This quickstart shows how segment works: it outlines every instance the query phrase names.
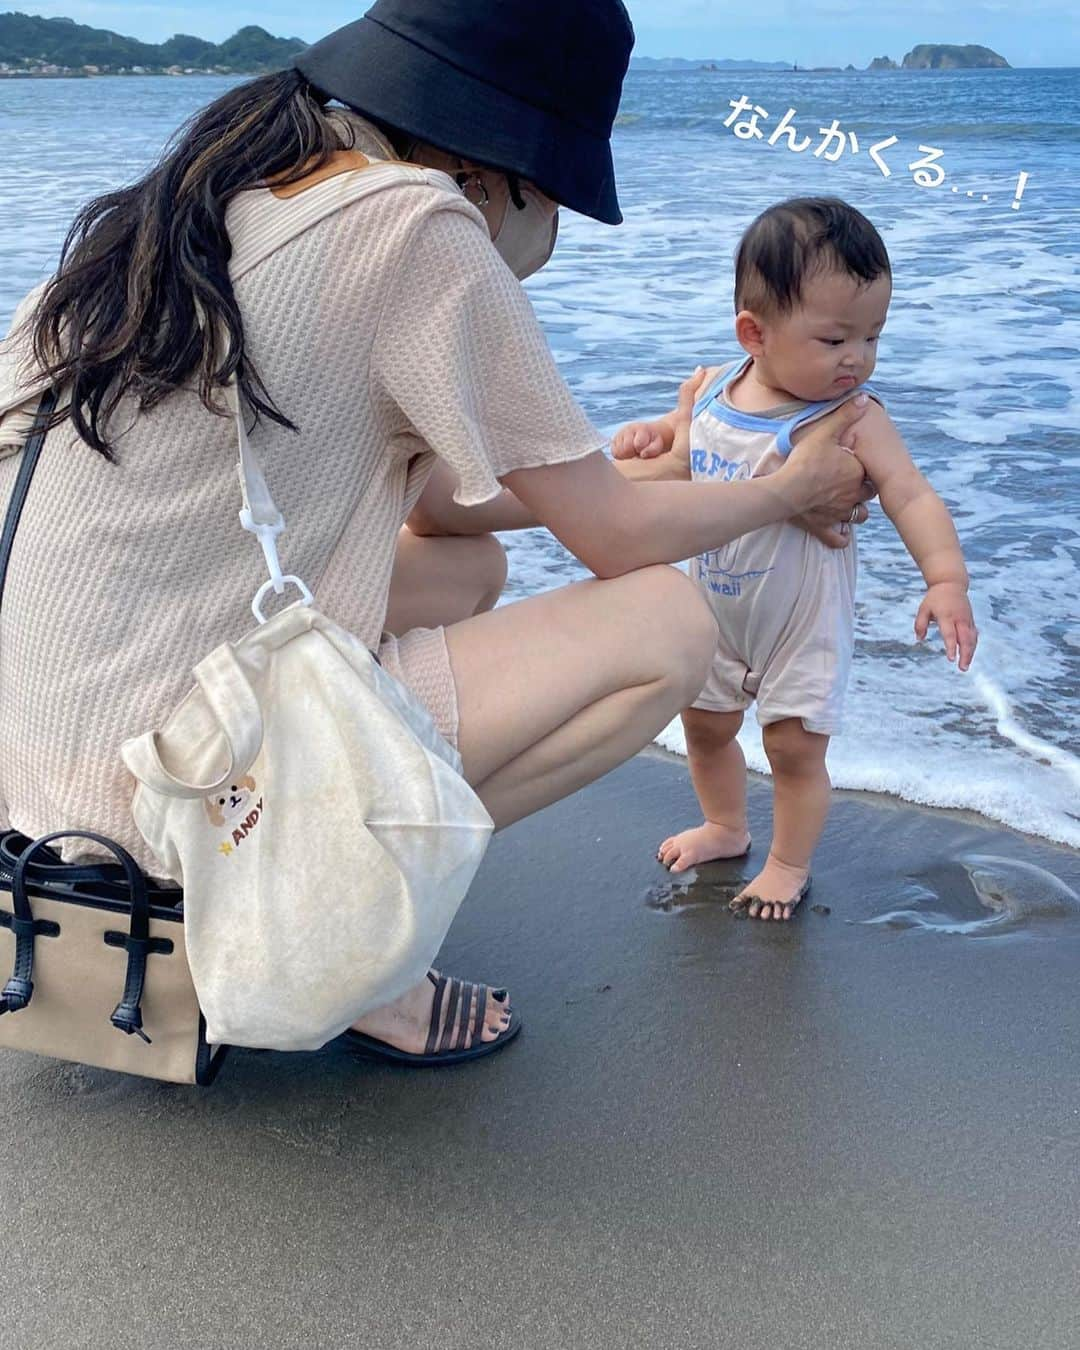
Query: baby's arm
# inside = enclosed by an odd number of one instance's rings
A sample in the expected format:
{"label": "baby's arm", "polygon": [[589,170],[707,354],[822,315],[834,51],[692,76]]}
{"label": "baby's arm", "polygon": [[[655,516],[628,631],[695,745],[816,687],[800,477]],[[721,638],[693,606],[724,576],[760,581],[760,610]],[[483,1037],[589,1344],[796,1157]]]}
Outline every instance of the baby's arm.
{"label": "baby's arm", "polygon": [[938,624],[950,662],[959,655],[959,668],[967,671],[976,647],[977,633],[968,597],[968,575],[956,530],[947,508],[914,463],[902,438],[883,407],[873,402],[854,430],[854,449],[877,488],[884,509],[922,573],[928,588],[915,620],[915,633],[923,641],[932,620]]}

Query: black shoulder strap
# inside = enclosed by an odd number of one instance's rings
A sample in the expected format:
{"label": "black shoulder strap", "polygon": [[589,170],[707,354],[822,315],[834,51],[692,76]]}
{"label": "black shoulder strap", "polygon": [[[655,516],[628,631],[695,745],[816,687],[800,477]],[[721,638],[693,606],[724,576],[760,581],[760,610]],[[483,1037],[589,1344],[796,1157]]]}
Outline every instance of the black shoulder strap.
{"label": "black shoulder strap", "polygon": [[49,420],[57,404],[57,392],[50,389],[42,398],[39,404],[34,424],[22,453],[22,462],[10,500],[0,542],[0,605],[2,601],[12,546],[32,479],[34,475],[48,428]]}

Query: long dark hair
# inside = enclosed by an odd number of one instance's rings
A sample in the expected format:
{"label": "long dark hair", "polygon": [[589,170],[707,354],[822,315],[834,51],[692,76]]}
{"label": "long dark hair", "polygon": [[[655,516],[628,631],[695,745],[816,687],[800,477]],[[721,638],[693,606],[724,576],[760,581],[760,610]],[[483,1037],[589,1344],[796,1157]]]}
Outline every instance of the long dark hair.
{"label": "long dark hair", "polygon": [[65,240],[59,268],[30,319],[35,360],[54,386],[71,387],[70,403],[57,413],[55,421],[69,414],[81,438],[109,460],[113,457],[107,434],[108,421],[124,394],[137,395],[140,408],[150,408],[194,376],[203,405],[218,412],[213,393],[235,374],[250,405],[281,425],[296,428],[275,406],[245,352],[243,327],[228,272],[231,248],[225,225],[226,206],[237,194],[271,179],[284,186],[321,167],[335,150],[349,147],[348,131],[328,117],[323,96],[294,69],[254,79],[231,90],[192,117],[167,146],[156,166],[134,185],[96,198],[80,210]]}

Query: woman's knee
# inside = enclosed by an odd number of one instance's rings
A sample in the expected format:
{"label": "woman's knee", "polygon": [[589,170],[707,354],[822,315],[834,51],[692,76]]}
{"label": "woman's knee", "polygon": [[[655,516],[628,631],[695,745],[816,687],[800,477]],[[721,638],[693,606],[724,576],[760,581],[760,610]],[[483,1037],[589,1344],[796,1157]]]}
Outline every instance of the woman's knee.
{"label": "woman's knee", "polygon": [[687,706],[699,695],[716,651],[717,635],[716,621],[701,591],[685,574],[671,566],[659,565],[636,572],[642,589],[641,603],[648,609],[647,620],[650,634],[655,640],[657,653],[668,677],[684,687]]}
{"label": "woman's knee", "polygon": [[398,546],[391,583],[385,628],[399,634],[412,627],[430,627],[451,625],[495,607],[502,592],[507,572],[506,554],[494,535],[462,536],[416,536],[404,527],[399,535]]}
{"label": "woman's knee", "polygon": [[498,538],[491,533],[472,537],[470,541],[472,548],[471,554],[477,588],[480,598],[476,613],[494,608],[505,586],[508,572],[508,562],[506,552]]}

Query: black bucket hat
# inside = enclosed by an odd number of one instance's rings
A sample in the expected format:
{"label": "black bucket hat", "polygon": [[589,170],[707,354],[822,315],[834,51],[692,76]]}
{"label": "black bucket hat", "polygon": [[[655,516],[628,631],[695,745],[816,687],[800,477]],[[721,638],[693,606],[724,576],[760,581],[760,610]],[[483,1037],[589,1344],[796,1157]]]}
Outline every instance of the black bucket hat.
{"label": "black bucket hat", "polygon": [[462,157],[528,178],[560,204],[609,224],[621,223],[609,140],[635,35],[621,0],[378,0],[363,17],[310,46],[293,63],[315,88],[358,111]]}

